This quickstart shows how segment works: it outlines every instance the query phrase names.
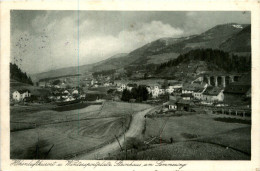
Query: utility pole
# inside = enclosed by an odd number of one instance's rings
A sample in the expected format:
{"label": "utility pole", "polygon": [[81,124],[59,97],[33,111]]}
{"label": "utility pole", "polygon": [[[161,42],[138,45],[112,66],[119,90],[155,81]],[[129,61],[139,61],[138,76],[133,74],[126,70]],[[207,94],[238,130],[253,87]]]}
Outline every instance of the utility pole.
{"label": "utility pole", "polygon": [[121,151],[123,151],[123,149],[116,135],[115,136],[116,140],[117,140],[120,147]]}

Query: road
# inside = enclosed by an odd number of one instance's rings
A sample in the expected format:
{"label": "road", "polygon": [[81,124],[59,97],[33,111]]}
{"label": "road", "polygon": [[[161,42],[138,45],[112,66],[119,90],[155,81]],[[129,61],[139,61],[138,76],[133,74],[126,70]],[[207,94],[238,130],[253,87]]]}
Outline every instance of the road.
{"label": "road", "polygon": [[[88,153],[79,155],[74,158],[71,159],[75,160],[83,160],[100,159],[107,157],[108,157],[108,153],[111,153],[115,151],[120,149],[118,142],[116,140],[110,144],[104,146],[98,149],[92,151]],[[154,108],[150,108],[143,111],[137,113],[133,115],[131,124],[128,130],[125,135],[127,139],[127,137],[136,137],[140,136],[144,126],[145,118],[144,116],[151,110]],[[118,138],[121,145],[124,143],[124,137],[122,134],[122,136]]]}

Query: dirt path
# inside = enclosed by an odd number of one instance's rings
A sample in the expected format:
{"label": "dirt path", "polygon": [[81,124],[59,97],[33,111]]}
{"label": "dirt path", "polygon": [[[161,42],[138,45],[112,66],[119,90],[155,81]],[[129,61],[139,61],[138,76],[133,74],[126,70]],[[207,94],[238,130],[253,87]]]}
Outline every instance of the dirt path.
{"label": "dirt path", "polygon": [[[94,150],[89,153],[80,155],[75,157],[76,158],[71,158],[74,160],[88,160],[95,159],[99,158],[99,159],[103,158],[108,157],[108,153],[111,153],[119,149],[120,149],[118,142],[116,140],[110,144],[104,146],[98,149]],[[143,111],[137,113],[133,115],[132,121],[128,131],[126,132],[125,136],[128,137],[137,137],[142,134],[141,133],[144,125],[145,118],[144,117],[149,111],[153,109],[154,108],[150,108]],[[124,143],[124,137],[123,134],[120,138],[119,136],[119,141],[121,145]]]}

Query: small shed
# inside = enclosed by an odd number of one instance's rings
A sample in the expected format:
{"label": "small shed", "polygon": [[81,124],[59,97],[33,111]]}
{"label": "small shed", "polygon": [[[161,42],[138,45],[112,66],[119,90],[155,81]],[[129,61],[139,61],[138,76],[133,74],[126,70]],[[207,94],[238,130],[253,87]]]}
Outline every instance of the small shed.
{"label": "small shed", "polygon": [[182,111],[191,111],[191,107],[193,103],[192,101],[186,100],[180,99],[182,100],[180,100],[176,103],[177,107],[177,110]]}
{"label": "small shed", "polygon": [[177,110],[177,106],[176,101],[169,101],[168,105],[168,109],[171,110]]}

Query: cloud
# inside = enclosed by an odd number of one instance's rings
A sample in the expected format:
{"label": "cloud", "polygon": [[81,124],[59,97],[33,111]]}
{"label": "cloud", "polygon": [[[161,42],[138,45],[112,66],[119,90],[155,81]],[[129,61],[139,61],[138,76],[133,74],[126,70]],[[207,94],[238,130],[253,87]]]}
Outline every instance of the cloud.
{"label": "cloud", "polygon": [[88,61],[86,60],[92,61],[96,61],[104,59],[117,53],[129,52],[137,48],[157,39],[164,37],[171,37],[180,36],[184,32],[180,29],[171,27],[169,24],[164,24],[159,21],[153,21],[149,23],[143,23],[138,26],[140,28],[129,30],[124,30],[120,32],[115,36],[109,35],[103,35],[88,37],[89,36],[80,37],[80,53],[81,59],[84,63]]}
{"label": "cloud", "polygon": [[[183,29],[175,28],[168,24],[165,24],[160,21],[154,21],[143,23],[138,23],[133,27],[122,30],[116,34],[112,35],[107,33],[105,27],[106,23],[103,23],[104,29],[97,31],[96,27],[99,27],[96,22],[90,19],[81,19],[80,23],[78,28],[77,15],[66,16],[56,20],[52,13],[45,13],[47,14],[37,16],[31,23],[31,28],[35,34],[30,34],[31,40],[29,44],[21,50],[26,49],[27,53],[21,54],[29,61],[35,61],[34,66],[30,63],[23,62],[25,70],[31,73],[41,72],[53,69],[78,65],[78,41],[79,43],[79,58],[80,66],[89,63],[98,62],[118,53],[129,52],[154,40],[164,37],[175,37],[183,34]],[[16,30],[12,39],[15,43],[17,37],[25,34],[25,31]],[[19,54],[21,49],[14,48],[14,54]]]}
{"label": "cloud", "polygon": [[[250,13],[234,12],[219,12],[215,11],[209,12],[206,11],[202,12],[193,11],[185,12],[136,12],[86,11],[80,13],[79,20],[77,11],[26,11],[14,10],[11,15],[12,37],[11,35],[12,47],[12,56],[18,56],[24,59],[21,65],[23,69],[30,73],[35,73],[64,67],[75,66],[79,64],[82,65],[100,61],[118,53],[126,53],[140,47],[157,39],[165,37],[176,37],[187,36],[193,34],[199,34],[213,27],[218,24],[222,24],[231,22],[244,23],[250,23]],[[30,42],[26,42],[26,47],[18,48],[15,45],[21,36],[24,36],[25,34],[30,36]],[[47,38],[41,37],[46,35]]]}
{"label": "cloud", "polygon": [[120,32],[118,38],[123,42],[127,43],[128,50],[134,50],[132,49],[137,47],[135,46],[141,46],[145,44],[160,38],[165,37],[174,37],[179,36],[183,34],[183,32],[181,29],[172,27],[171,25],[162,23],[161,21],[153,21],[149,23],[144,23],[136,30],[125,30]]}

